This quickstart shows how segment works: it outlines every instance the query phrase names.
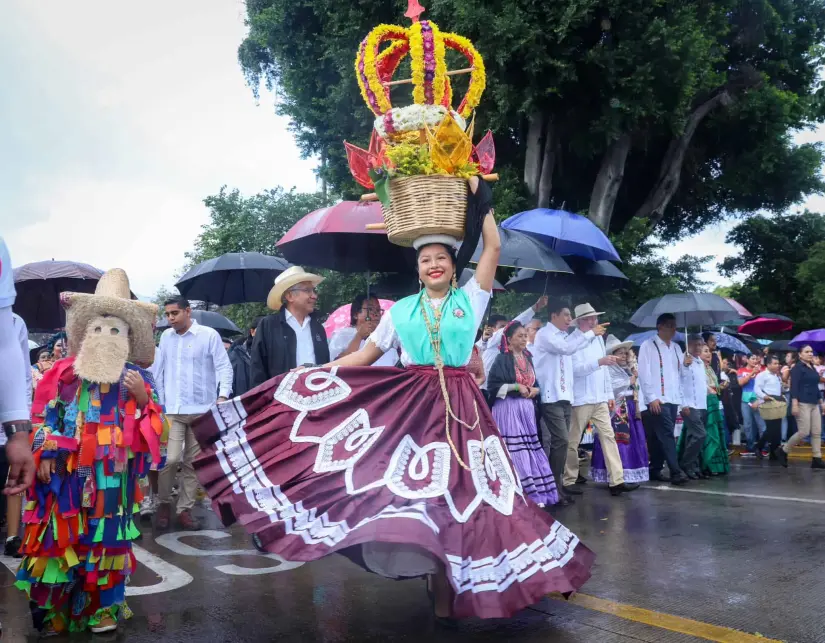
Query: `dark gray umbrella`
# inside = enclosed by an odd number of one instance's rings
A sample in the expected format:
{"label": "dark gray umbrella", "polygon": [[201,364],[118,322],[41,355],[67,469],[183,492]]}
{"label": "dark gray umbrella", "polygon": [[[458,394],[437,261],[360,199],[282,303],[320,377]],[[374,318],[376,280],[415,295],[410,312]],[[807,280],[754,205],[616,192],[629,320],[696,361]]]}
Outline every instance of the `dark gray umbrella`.
{"label": "dark gray umbrella", "polygon": [[790,340],[777,340],[768,345],[769,352],[796,352],[799,350],[795,347],[790,345]]}
{"label": "dark gray umbrella", "polygon": [[[242,332],[231,320],[217,312],[207,311],[196,309],[192,311],[192,318],[200,324],[215,329],[223,336],[229,336],[241,334]],[[168,321],[163,317],[156,326],[159,331],[169,327]]]}
{"label": "dark gray umbrella", "polygon": [[276,277],[291,265],[284,259],[255,252],[228,253],[201,263],[190,269],[175,285],[181,294],[188,299],[223,305],[251,302],[265,302]]}
{"label": "dark gray umbrella", "polygon": [[648,301],[639,308],[630,319],[631,323],[638,327],[654,328],[658,317],[663,313],[674,313],[678,327],[695,326],[710,326],[719,324],[730,319],[739,317],[740,313],[722,297],[711,293],[680,293],[670,294]]}
{"label": "dark gray umbrella", "polygon": [[[573,273],[573,271],[558,252],[550,248],[537,239],[518,231],[499,228],[501,239],[501,252],[498,265],[506,267],[530,269],[545,272]],[[477,263],[483,250],[483,241],[479,241],[478,245],[471,259],[472,263]]]}
{"label": "dark gray umbrella", "polygon": [[[576,266],[576,273],[545,273],[527,269],[520,270],[506,285],[507,290],[517,292],[546,294],[550,295],[589,294],[598,293],[626,287],[629,280],[616,266],[607,261],[590,261],[583,260],[582,266]],[[570,262],[570,256],[564,260]]]}
{"label": "dark gray umbrella", "polygon": [[56,330],[65,326],[65,313],[60,302],[60,293],[65,292],[93,293],[103,271],[84,263],[52,260],[25,264],[13,270],[17,295],[13,309],[26,323],[31,332]]}

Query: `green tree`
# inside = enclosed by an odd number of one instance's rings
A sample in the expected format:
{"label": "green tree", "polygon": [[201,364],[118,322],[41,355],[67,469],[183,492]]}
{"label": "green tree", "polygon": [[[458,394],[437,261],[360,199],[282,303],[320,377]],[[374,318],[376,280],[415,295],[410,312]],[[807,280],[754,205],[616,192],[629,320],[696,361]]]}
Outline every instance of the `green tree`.
{"label": "green tree", "polygon": [[[223,186],[218,194],[205,198],[204,203],[209,209],[210,221],[203,226],[192,251],[185,253],[188,261],[186,268],[206,260],[231,252],[261,252],[265,254],[281,256],[276,245],[279,239],[303,216],[328,204],[321,194],[300,193],[293,190],[287,191],[279,187],[246,197],[236,189],[230,190]],[[349,303],[357,292],[367,289],[364,276],[342,274],[322,270],[318,272],[326,278],[319,288],[319,310],[324,314],[345,303]],[[269,313],[264,303],[247,303],[220,307],[220,312],[230,318],[244,331],[257,317]],[[311,268],[311,258],[307,258],[306,266]]]}
{"label": "green tree", "polygon": [[[617,233],[634,218],[647,219],[667,238],[681,231],[694,232],[723,215],[767,210],[779,212],[821,188],[821,151],[817,145],[794,146],[790,133],[821,118],[823,95],[817,80],[825,34],[825,5],[819,0],[575,0],[542,4],[529,0],[432,0],[426,15],[446,29],[471,38],[484,57],[489,85],[478,114],[477,131],[489,126],[496,135],[498,169],[507,171],[508,181],[496,189],[497,209],[505,217],[526,206],[555,207],[586,213],[601,227]],[[278,89],[277,111],[288,116],[302,151],[322,157],[322,175],[337,193],[350,196],[358,191],[348,172],[342,139],[365,144],[373,121],[360,96],[352,66],[357,45],[376,23],[403,23],[404,0],[358,0],[345,4],[331,0],[247,0],[249,35],[240,48],[239,59],[253,89],[263,82]],[[396,104],[409,102],[409,87],[395,87],[392,94]],[[456,93],[463,91],[462,80],[456,78]]]}
{"label": "green tree", "polygon": [[809,327],[822,328],[825,324],[825,319],[823,319],[823,311],[825,311],[825,289],[822,285],[825,272],[825,241],[819,241],[810,248],[808,257],[799,267],[797,271],[797,278],[801,295],[805,297],[809,303],[810,314],[806,320]]}
{"label": "green tree", "polygon": [[822,273],[816,274],[815,269],[821,265],[823,249],[814,247],[825,237],[825,216],[807,211],[800,214],[773,216],[755,216],[739,224],[727,234],[726,241],[738,248],[739,254],[725,258],[719,266],[722,275],[741,279],[732,289],[732,296],[754,313],[767,312],[786,314],[795,320],[799,329],[809,328],[821,323],[821,309],[813,304],[812,296],[818,288]]}

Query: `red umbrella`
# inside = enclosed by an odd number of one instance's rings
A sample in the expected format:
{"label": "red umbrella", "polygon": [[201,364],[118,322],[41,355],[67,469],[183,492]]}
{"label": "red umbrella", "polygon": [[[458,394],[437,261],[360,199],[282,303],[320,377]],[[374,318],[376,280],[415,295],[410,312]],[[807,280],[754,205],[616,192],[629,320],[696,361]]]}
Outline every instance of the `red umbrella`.
{"label": "red umbrella", "polygon": [[290,262],[301,265],[325,268],[342,272],[402,272],[413,271],[415,264],[415,254],[412,249],[399,247],[389,242],[385,230],[366,230],[367,224],[383,223],[381,204],[377,202],[364,202],[344,201],[332,206],[309,213],[296,223],[278,243],[277,247]]}
{"label": "red umbrella", "polygon": [[752,335],[767,335],[780,333],[788,331],[793,328],[793,322],[781,319],[775,319],[759,317],[747,321],[738,328],[739,333],[746,333]]}

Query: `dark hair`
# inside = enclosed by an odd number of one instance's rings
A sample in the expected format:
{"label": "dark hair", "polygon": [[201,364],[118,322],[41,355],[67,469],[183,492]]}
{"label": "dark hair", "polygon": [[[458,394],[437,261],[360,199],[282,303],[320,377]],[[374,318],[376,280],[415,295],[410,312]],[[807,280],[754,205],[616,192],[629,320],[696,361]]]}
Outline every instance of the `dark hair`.
{"label": "dark hair", "polygon": [[357,322],[357,317],[365,302],[372,300],[378,300],[378,297],[374,294],[367,295],[366,293],[359,293],[352,301],[350,313],[350,325],[355,326]]}
{"label": "dark hair", "polygon": [[675,315],[671,313],[662,313],[657,319],[656,324],[657,328],[662,325],[670,321],[676,321]]}
{"label": "dark hair", "polygon": [[250,326],[250,330],[257,329],[260,323],[265,317],[266,316],[259,316],[254,319],[254,320]]}
{"label": "dark hair", "polygon": [[51,353],[48,348],[42,348],[37,352],[37,356],[36,358],[38,362],[40,359],[44,354],[51,357]]}
{"label": "dark hair", "polygon": [[558,315],[565,309],[570,307],[565,301],[560,298],[555,297],[549,299],[547,309],[549,316]]}
{"label": "dark hair", "polygon": [[495,327],[495,325],[503,321],[507,322],[507,318],[503,315],[499,314],[491,314],[488,319],[486,325],[490,327]]}
{"label": "dark hair", "polygon": [[765,361],[766,366],[770,365],[773,361],[778,361],[781,365],[781,361],[778,355],[774,354],[769,354],[766,359],[766,363]]}
{"label": "dark hair", "polygon": [[706,331],[701,334],[702,339],[706,342],[711,338],[712,338],[716,339],[715,334],[715,333],[708,331]]}
{"label": "dark hair", "polygon": [[180,295],[176,295],[169,298],[164,302],[164,306],[174,305],[178,306],[182,310],[184,310],[191,307],[190,302],[184,297]]}
{"label": "dark hair", "polygon": [[507,340],[511,340],[513,336],[519,329],[523,328],[522,322],[514,321],[509,325],[504,333],[507,339]]}

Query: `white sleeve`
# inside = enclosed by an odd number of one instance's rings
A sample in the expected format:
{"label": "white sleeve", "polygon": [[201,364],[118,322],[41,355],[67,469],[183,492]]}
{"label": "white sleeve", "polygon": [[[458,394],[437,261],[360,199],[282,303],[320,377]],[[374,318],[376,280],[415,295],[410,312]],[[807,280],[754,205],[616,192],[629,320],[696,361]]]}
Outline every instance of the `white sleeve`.
{"label": "white sleeve", "polygon": [[210,350],[218,381],[218,397],[230,398],[233,388],[233,379],[234,375],[231,363],[226,350],[223,345],[222,340],[218,332],[214,331],[211,335],[210,340]]}
{"label": "white sleeve", "polygon": [[587,344],[595,335],[592,330],[584,333],[577,329],[572,333],[565,337],[561,337],[552,332],[551,328],[556,328],[548,325],[536,334],[535,345],[537,349],[553,354],[562,355],[573,355]]}
{"label": "white sleeve", "polygon": [[372,343],[380,350],[385,353],[391,349],[396,348],[400,348],[400,344],[399,340],[390,311],[383,315],[375,331],[370,335],[369,340]]}
{"label": "white sleeve", "polygon": [[653,401],[659,400],[661,396],[657,385],[661,383],[654,378],[650,372],[652,358],[651,354],[653,350],[649,341],[645,341],[641,346],[637,362],[638,377],[640,388],[643,394],[645,402],[648,404]]}
{"label": "white sleeve", "polygon": [[[474,276],[461,288],[470,299],[470,303],[474,314],[475,326],[475,330],[477,331],[483,320],[487,307],[492,296],[491,292],[483,290]],[[489,340],[487,346],[491,345]]]}
{"label": "white sleeve", "polygon": [[23,319],[15,314],[13,317],[18,333],[18,341],[21,348],[21,352],[24,362],[24,373],[26,384],[26,389],[29,393],[27,398],[29,411],[30,411],[33,397],[32,374],[32,370],[30,366],[29,351],[28,329]]}
{"label": "white sleeve", "polygon": [[165,404],[165,387],[164,383],[165,371],[165,360],[164,339],[166,335],[165,331],[162,335],[155,353],[155,361],[152,366],[152,373],[155,383],[156,392],[161,404]]}
{"label": "white sleeve", "polygon": [[764,401],[766,394],[764,387],[766,377],[762,377],[768,372],[766,371],[760,373],[755,380],[754,391],[755,394],[759,400]]}
{"label": "white sleeve", "polygon": [[[498,352],[506,327],[504,327],[494,332],[487,343],[487,349],[495,347]],[[533,320],[535,313],[532,307],[526,310],[512,320],[514,322],[518,322],[524,326],[528,324]]]}
{"label": "white sleeve", "polygon": [[329,340],[330,359],[334,361],[338,358],[343,351],[345,351],[356,335],[357,331],[354,327],[346,327],[335,331],[332,335]]}
{"label": "white sleeve", "polygon": [[26,380],[25,369],[29,366],[22,354],[17,331],[14,326],[11,306],[0,308],[0,362],[3,366],[0,370],[0,423],[25,420],[30,419],[29,406],[31,398],[31,385],[26,391]]}
{"label": "white sleeve", "polygon": [[532,306],[514,318],[513,322],[514,321],[518,322],[525,326],[531,322],[534,318],[536,314]]}

